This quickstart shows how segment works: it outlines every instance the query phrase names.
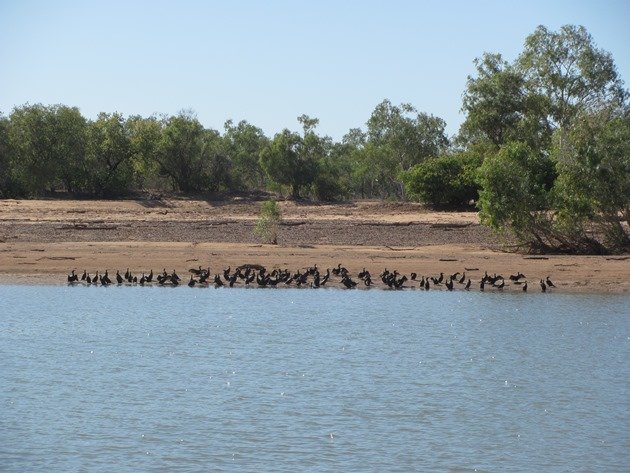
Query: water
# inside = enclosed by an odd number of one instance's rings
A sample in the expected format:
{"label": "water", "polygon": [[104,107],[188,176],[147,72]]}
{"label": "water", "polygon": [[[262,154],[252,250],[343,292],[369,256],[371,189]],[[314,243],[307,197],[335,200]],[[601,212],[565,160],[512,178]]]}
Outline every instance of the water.
{"label": "water", "polygon": [[8,471],[506,471],[627,471],[630,459],[630,296],[467,293],[462,292],[222,289],[126,287],[0,286],[1,325],[0,330],[0,471]]}

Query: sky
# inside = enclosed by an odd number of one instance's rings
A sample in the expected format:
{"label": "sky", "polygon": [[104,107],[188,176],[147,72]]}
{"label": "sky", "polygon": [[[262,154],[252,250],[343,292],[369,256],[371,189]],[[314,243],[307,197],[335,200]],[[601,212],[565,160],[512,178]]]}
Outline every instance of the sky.
{"label": "sky", "polygon": [[161,114],[174,115],[183,110],[193,110],[204,127],[222,131],[225,120],[246,120],[271,136],[285,128],[299,130],[298,116],[305,114],[320,119],[318,132],[339,141],[350,128],[363,128],[377,104],[388,98],[393,104],[410,103],[419,111],[445,119],[449,136],[457,133],[464,116],[460,110],[467,77],[475,72],[473,60],[486,52],[498,52],[511,62],[522,51],[525,38],[541,24],[554,31],[566,24],[585,25],[597,46],[611,53],[623,81],[630,79],[630,0],[431,1],[365,0],[258,0],[191,1],[131,0],[0,0],[0,112],[8,116],[14,107],[28,103],[59,104],[78,107],[86,118],[95,119],[99,112],[121,112],[124,116]]}

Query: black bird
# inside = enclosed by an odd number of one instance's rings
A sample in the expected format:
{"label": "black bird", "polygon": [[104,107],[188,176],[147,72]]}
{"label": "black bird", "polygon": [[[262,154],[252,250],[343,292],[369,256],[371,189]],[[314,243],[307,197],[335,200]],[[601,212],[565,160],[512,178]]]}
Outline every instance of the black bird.
{"label": "black bird", "polygon": [[89,273],[86,277],[86,282],[87,284],[91,284],[92,282],[92,280],[90,276],[89,277]]}
{"label": "black bird", "polygon": [[460,284],[464,284],[464,283],[466,279],[466,273],[464,272],[458,282]]}
{"label": "black bird", "polygon": [[503,288],[505,285],[505,280],[503,279],[501,279],[501,283],[497,284],[492,284],[498,289],[503,289]]}
{"label": "black bird", "polygon": [[196,281],[197,280],[193,279],[193,274],[191,274],[190,279],[188,283],[189,288],[190,287],[194,287],[195,283],[196,285]]}
{"label": "black bird", "polygon": [[214,281],[215,287],[221,287],[224,285],[219,275],[217,273],[214,278]]}
{"label": "black bird", "polygon": [[349,289],[352,288],[356,287],[357,283],[354,281],[346,274],[347,275],[344,275],[341,281],[344,286]]}
{"label": "black bird", "polygon": [[525,292],[527,292],[527,288],[528,288],[527,280],[522,287],[522,291]]}
{"label": "black bird", "polygon": [[322,278],[320,282],[320,286],[324,286],[328,281],[330,277],[331,272],[330,269],[327,269],[327,271],[326,275]]}
{"label": "black bird", "polygon": [[447,289],[450,291],[454,290],[453,289],[453,279],[451,278],[449,278],[446,282],[445,284]]}
{"label": "black bird", "polygon": [[143,273],[142,272],[142,277],[140,278],[139,283],[140,285],[144,285],[144,284],[146,280],[145,274]]}
{"label": "black bird", "polygon": [[485,281],[486,281],[486,277],[484,276],[485,277],[481,279],[480,286],[480,291],[484,291]]}
{"label": "black bird", "polygon": [[78,281],[78,277],[75,273],[75,270],[72,270],[71,273],[67,278],[68,282],[74,282]]}
{"label": "black bird", "polygon": [[468,290],[470,289],[471,283],[471,279],[469,278],[467,283],[466,284],[465,289]]}
{"label": "black bird", "polygon": [[544,281],[541,278],[540,282],[540,286],[543,293],[546,292],[547,287]]}
{"label": "black bird", "polygon": [[394,279],[394,280],[393,284],[396,289],[401,289],[404,287],[404,283],[407,281],[407,277],[408,276],[404,275],[402,277],[398,279]]}
{"label": "black bird", "polygon": [[431,289],[430,288],[430,284],[429,279],[428,277],[425,281],[424,285],[424,289],[427,290]]}
{"label": "black bird", "polygon": [[85,281],[87,277],[87,273],[85,269],[84,272],[81,278],[82,281]]}
{"label": "black bird", "polygon": [[511,275],[510,274],[509,279],[516,282],[525,277],[526,277],[525,275],[519,272],[518,271],[516,275]]}
{"label": "black bird", "polygon": [[198,276],[202,274],[205,271],[203,270],[202,269],[200,264],[198,268],[198,269],[193,268],[189,269],[189,272],[193,274]]}
{"label": "black bird", "polygon": [[550,287],[556,287],[550,279],[549,276],[547,276],[546,281],[547,286]]}
{"label": "black bird", "polygon": [[153,272],[151,268],[150,273],[146,278],[146,282],[151,283],[153,279]]}
{"label": "black bird", "polygon": [[348,272],[346,268],[341,266],[341,263],[339,263],[337,267],[332,270],[332,273],[337,276],[343,276],[347,274]]}
{"label": "black bird", "polygon": [[[116,272],[116,279],[118,284],[122,284],[123,283],[123,279],[121,275],[120,276],[118,269]],[[128,275],[128,270],[127,273]]]}
{"label": "black bird", "polygon": [[413,272],[410,275],[410,280],[415,281],[417,277],[417,273]]}

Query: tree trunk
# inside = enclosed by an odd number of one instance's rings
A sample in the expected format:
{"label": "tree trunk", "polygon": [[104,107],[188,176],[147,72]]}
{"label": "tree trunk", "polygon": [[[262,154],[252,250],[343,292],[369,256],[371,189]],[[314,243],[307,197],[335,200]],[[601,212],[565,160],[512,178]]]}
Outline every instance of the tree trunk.
{"label": "tree trunk", "polygon": [[292,197],[295,201],[296,200],[300,198],[299,193],[299,185],[293,184],[292,187]]}

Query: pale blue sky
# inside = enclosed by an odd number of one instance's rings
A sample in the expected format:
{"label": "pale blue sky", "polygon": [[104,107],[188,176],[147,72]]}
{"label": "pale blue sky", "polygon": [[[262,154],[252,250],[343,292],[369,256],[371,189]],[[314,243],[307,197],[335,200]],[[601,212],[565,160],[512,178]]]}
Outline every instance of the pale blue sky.
{"label": "pale blue sky", "polygon": [[512,61],[522,49],[524,39],[541,23],[554,31],[564,24],[585,25],[599,47],[612,53],[622,79],[628,80],[630,69],[630,1],[536,1],[327,1],[167,1],[153,0],[59,1],[0,0],[0,111],[8,115],[15,106],[28,103],[61,104],[79,107],[85,116],[93,119],[100,111],[147,116],[156,113],[174,114],[183,109],[193,109],[204,126],[221,130],[226,119],[247,120],[271,136],[283,128],[298,129],[296,117],[304,113],[320,119],[319,132],[339,139],[352,127],[363,127],[376,105],[386,97],[394,103],[409,102],[419,110],[444,118],[449,134],[456,133],[463,118],[460,109],[467,76],[474,73],[473,60],[485,51],[501,53]]}

